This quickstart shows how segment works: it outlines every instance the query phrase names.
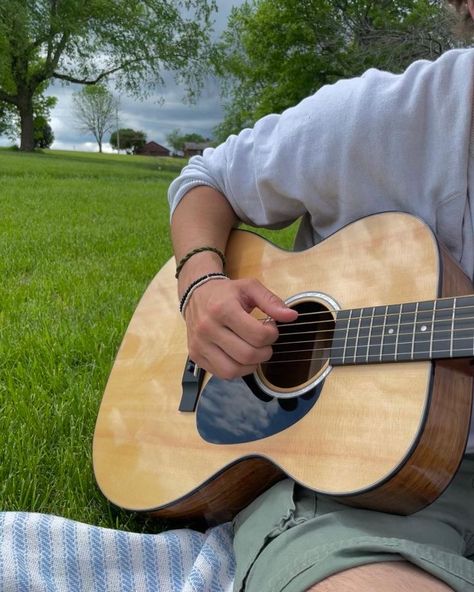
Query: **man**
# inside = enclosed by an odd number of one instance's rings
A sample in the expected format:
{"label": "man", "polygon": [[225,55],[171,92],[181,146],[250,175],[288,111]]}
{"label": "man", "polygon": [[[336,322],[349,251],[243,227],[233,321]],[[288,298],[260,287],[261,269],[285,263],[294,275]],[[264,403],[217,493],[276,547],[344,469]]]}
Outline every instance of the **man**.
{"label": "man", "polygon": [[[473,132],[474,50],[456,50],[445,54],[435,62],[418,61],[399,76],[373,70],[358,78],[326,87],[280,116],[270,115],[213,150],[193,159],[170,188],[173,242],[178,266],[178,289],[181,309],[186,321],[190,357],[203,368],[224,379],[246,375],[271,357],[277,330],[272,323],[261,323],[249,314],[256,306],[275,321],[293,321],[297,314],[256,280],[227,280],[223,274],[223,254],[230,231],[240,220],[257,226],[282,227],[303,216],[297,239],[297,247],[308,247],[360,217],[387,210],[400,210],[420,216],[433,228],[472,280],[474,273],[474,204],[469,203],[474,184]],[[234,522],[237,566],[236,590],[278,592],[355,590],[416,591],[474,590],[474,564],[468,557],[474,553],[474,460],[467,456],[456,478],[438,501],[409,518],[350,508],[324,500],[287,480],[277,485],[241,513]],[[471,21],[474,17],[474,0],[451,2]],[[474,453],[474,433],[467,450]]]}

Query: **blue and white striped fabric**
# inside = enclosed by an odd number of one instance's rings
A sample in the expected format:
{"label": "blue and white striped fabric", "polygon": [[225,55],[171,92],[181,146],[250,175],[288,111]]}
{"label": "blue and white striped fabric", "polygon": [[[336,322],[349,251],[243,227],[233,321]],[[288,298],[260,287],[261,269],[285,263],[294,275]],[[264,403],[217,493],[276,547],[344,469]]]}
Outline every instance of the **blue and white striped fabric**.
{"label": "blue and white striped fabric", "polygon": [[130,533],[97,527],[54,516],[34,513],[6,512],[0,514],[0,592],[231,592],[234,574],[234,562],[231,526],[226,524],[210,529],[204,533],[186,529],[174,530],[156,535]]}

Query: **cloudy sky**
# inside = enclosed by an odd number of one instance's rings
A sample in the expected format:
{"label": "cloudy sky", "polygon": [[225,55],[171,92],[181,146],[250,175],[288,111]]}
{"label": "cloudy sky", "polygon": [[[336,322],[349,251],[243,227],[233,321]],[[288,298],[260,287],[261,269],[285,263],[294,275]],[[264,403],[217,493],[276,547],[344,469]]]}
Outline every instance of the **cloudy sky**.
{"label": "cloudy sky", "polygon": [[[166,146],[166,135],[177,127],[184,133],[198,133],[206,137],[210,137],[214,126],[222,120],[222,108],[219,98],[217,82],[209,81],[196,104],[190,105],[185,102],[183,89],[177,86],[171,77],[167,76],[165,85],[160,93],[162,101],[158,102],[153,97],[142,102],[125,95],[119,96],[119,126],[142,130],[146,132],[148,140],[153,140]],[[50,87],[47,93],[58,97],[58,102],[52,113],[51,124],[55,137],[52,149],[60,149],[84,151],[97,151],[97,144],[92,136],[85,135],[77,130],[72,115],[72,94],[81,89],[80,85],[63,86],[58,84]],[[217,0],[219,11],[214,17],[216,35],[225,29],[228,16],[232,7],[242,4],[243,0]],[[0,145],[11,144],[6,138],[0,138]],[[104,146],[104,151],[111,151],[108,144]]]}

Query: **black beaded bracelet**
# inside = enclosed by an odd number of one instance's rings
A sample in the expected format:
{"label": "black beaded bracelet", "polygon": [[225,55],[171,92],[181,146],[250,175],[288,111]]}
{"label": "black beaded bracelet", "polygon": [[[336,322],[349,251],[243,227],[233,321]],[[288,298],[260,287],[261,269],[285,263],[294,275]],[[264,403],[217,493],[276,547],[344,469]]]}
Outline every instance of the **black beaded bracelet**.
{"label": "black beaded bracelet", "polygon": [[214,272],[199,277],[191,283],[185,291],[180,301],[179,310],[181,314],[183,314],[191,296],[195,289],[207,282],[214,279],[229,279],[227,275],[221,272]]}
{"label": "black beaded bracelet", "polygon": [[225,267],[226,261],[225,255],[217,248],[210,246],[202,246],[192,250],[182,257],[178,264],[176,269],[175,278],[178,279],[180,273],[185,263],[194,255],[202,252],[209,251],[216,253],[220,258],[224,267]]}

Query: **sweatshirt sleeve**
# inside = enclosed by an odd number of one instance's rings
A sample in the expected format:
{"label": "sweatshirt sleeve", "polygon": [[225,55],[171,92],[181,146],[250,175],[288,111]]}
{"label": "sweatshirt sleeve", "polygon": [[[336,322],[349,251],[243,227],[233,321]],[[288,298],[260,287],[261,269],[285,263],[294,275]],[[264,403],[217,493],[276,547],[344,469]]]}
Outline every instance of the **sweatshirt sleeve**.
{"label": "sweatshirt sleeve", "polygon": [[289,183],[286,188],[278,183],[275,174],[282,165],[290,175],[291,161],[286,162],[286,156],[277,148],[287,141],[285,127],[280,124],[286,116],[273,114],[260,119],[252,129],[244,129],[238,136],[232,135],[222,144],[215,148],[207,148],[201,156],[192,157],[178,178],[174,180],[169,189],[169,198],[171,215],[179,202],[189,190],[196,186],[207,185],[223,193],[230,203],[240,220],[252,225],[266,227],[282,227],[292,222],[304,213],[304,206]]}
{"label": "sweatshirt sleeve", "polygon": [[273,114],[260,119],[252,129],[246,129],[214,149],[207,149],[202,156],[193,157],[170,187],[169,198],[172,212],[188,190],[197,185],[208,185],[224,193],[240,220],[253,225],[265,227],[283,227],[308,212],[314,231],[324,237],[357,218],[381,211],[400,210],[420,215],[434,227],[437,208],[457,194],[466,194],[467,162],[470,148],[473,84],[474,50],[452,50],[434,62],[424,61],[415,62],[402,74],[396,75],[372,69],[360,77],[341,81],[327,86],[280,115]]}

